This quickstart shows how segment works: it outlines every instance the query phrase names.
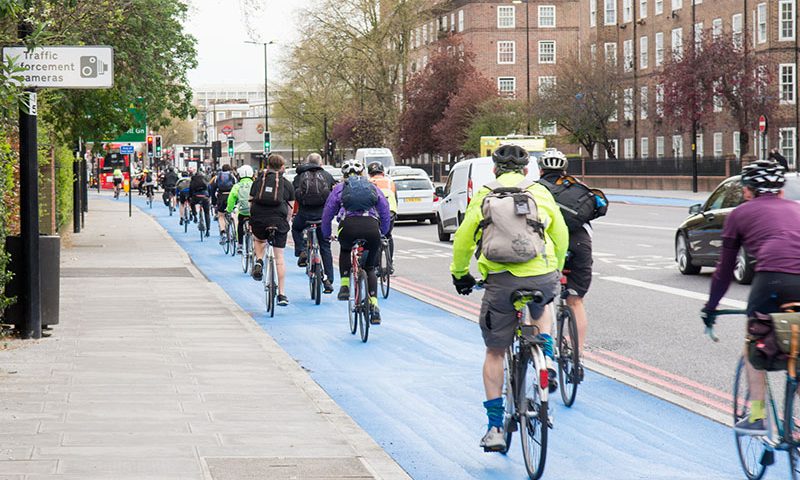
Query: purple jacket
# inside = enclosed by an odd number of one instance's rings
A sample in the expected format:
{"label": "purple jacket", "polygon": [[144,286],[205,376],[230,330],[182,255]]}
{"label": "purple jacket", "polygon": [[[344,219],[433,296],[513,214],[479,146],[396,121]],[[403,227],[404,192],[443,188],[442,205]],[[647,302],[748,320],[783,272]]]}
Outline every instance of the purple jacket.
{"label": "purple jacket", "polygon": [[[328,198],[325,205],[322,218],[322,227],[323,238],[331,238],[332,228],[331,224],[334,217],[343,209],[342,198],[344,182],[336,184]],[[378,188],[371,184],[376,193],[378,200],[377,206],[369,210],[369,215],[380,220],[380,230],[382,235],[386,235],[389,231],[391,224],[391,216],[388,202],[386,198]],[[344,217],[357,216],[362,216],[362,212],[350,212],[344,211]]]}

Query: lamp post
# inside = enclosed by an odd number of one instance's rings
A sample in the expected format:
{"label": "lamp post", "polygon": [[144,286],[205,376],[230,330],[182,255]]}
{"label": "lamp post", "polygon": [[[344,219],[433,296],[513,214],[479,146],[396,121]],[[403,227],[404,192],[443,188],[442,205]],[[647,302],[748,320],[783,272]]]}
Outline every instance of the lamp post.
{"label": "lamp post", "polygon": [[274,44],[274,41],[265,42],[247,41],[245,43],[260,45],[263,45],[264,49],[264,83],[265,105],[265,131],[269,131],[269,110],[268,103],[269,99],[268,94],[268,45]]}
{"label": "lamp post", "polygon": [[531,135],[531,118],[530,114],[531,106],[531,90],[530,67],[530,39],[529,16],[529,0],[512,0],[513,4],[525,3],[525,13],[526,19],[525,23],[526,35],[526,107],[527,129],[527,135]]}

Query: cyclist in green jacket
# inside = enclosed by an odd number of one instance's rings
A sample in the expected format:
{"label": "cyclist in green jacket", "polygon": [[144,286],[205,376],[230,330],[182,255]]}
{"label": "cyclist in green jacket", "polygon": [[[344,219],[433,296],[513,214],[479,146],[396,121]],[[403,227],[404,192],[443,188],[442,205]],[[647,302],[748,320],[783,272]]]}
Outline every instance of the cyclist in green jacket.
{"label": "cyclist in green jacket", "polygon": [[242,254],[244,231],[244,220],[250,218],[250,191],[252,186],[254,171],[252,167],[248,165],[243,165],[237,169],[240,180],[233,186],[227,198],[227,204],[226,208],[227,212],[232,213],[238,209],[237,222],[237,242],[238,244],[237,253]]}
{"label": "cyclist in green jacket", "polygon": [[[556,376],[553,359],[553,345],[549,316],[544,316],[547,304],[551,303],[559,288],[559,272],[563,267],[568,246],[568,231],[560,210],[550,192],[542,185],[534,182],[526,190],[533,195],[538,211],[539,221],[544,227],[544,252],[532,259],[522,263],[499,263],[490,261],[482,253],[476,262],[485,286],[480,315],[480,325],[486,348],[483,377],[487,401],[483,403],[488,415],[488,430],[481,442],[481,447],[488,451],[505,450],[506,446],[503,424],[504,409],[502,394],[505,355],[514,338],[518,323],[515,307],[511,301],[511,294],[518,289],[539,290],[545,295],[543,304],[529,304],[530,316],[547,343],[544,348],[551,380]],[[450,268],[454,284],[458,293],[464,295],[471,293],[476,281],[470,273],[470,259],[483,232],[481,228],[483,199],[492,191],[485,186],[479,190],[466,209],[465,216],[454,237],[453,260]],[[517,145],[504,145],[493,153],[494,169],[497,182],[506,187],[514,187],[524,181],[528,170],[529,157],[527,151]],[[558,385],[551,382],[550,389]]]}

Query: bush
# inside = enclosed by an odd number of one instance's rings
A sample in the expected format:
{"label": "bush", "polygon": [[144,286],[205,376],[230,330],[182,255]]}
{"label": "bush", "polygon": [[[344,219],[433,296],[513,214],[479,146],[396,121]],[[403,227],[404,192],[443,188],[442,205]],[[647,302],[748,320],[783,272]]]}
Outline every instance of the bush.
{"label": "bush", "polygon": [[13,196],[14,186],[14,166],[16,162],[16,153],[11,149],[11,145],[5,140],[6,136],[5,132],[0,131],[0,190],[2,197],[0,200],[0,317],[1,319],[4,311],[15,299],[6,297],[4,293],[6,286],[11,279],[11,275],[7,268],[10,257],[5,251],[5,238],[11,233],[9,230],[9,224],[11,217],[11,206],[14,202]]}

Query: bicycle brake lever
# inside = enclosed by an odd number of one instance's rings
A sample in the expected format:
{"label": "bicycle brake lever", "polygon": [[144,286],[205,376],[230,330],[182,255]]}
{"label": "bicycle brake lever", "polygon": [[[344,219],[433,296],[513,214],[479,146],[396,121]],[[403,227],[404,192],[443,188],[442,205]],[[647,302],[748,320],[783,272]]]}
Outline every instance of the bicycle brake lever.
{"label": "bicycle brake lever", "polygon": [[719,338],[714,334],[714,330],[713,327],[706,327],[705,330],[705,334],[708,335],[711,340],[715,342],[719,342]]}

